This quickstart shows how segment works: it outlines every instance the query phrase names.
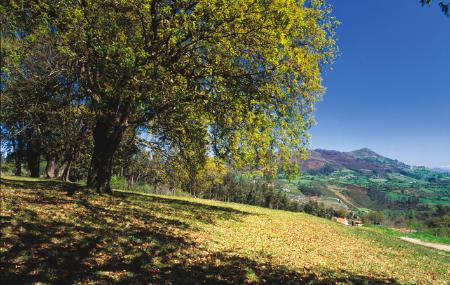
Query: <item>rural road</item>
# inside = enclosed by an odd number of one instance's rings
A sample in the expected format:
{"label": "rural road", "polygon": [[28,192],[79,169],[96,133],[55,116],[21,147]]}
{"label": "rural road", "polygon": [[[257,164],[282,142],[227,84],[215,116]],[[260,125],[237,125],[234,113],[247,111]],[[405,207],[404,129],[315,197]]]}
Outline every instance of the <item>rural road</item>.
{"label": "rural road", "polygon": [[400,237],[401,240],[416,244],[417,244],[432,248],[445,251],[450,252],[450,245],[435,243],[424,242],[419,239],[404,237]]}

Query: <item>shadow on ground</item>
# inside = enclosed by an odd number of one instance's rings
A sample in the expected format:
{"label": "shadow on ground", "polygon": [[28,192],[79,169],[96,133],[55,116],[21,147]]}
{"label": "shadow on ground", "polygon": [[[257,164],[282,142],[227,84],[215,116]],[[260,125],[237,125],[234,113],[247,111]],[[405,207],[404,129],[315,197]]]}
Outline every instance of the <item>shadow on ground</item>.
{"label": "shadow on ground", "polygon": [[19,188],[17,189],[23,188],[35,190],[46,191],[50,190],[55,191],[60,191],[64,192],[68,195],[71,196],[78,192],[83,192],[90,191],[81,185],[77,183],[64,182],[57,180],[35,181],[26,181],[5,179],[0,177],[0,185],[2,185],[13,188]]}
{"label": "shadow on ground", "polygon": [[395,280],[376,279],[365,276],[357,276],[347,272],[329,272],[320,278],[312,272],[299,273],[282,267],[277,267],[227,253],[208,252],[197,237],[202,237],[201,224],[231,219],[238,221],[248,213],[224,207],[211,206],[182,200],[157,197],[146,197],[121,193],[114,196],[105,196],[84,192],[80,187],[59,182],[19,182],[1,179],[1,189],[2,209],[0,213],[0,284],[31,284],[37,282],[56,284],[88,283],[93,284],[241,284],[249,283],[272,284],[334,284],[341,282],[356,284],[395,284]]}

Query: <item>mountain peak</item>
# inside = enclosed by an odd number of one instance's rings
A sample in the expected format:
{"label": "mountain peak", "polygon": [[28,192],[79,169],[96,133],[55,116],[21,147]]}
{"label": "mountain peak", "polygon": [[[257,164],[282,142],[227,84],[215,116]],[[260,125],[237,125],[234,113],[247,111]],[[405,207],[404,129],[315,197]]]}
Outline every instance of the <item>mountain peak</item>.
{"label": "mountain peak", "polygon": [[362,170],[369,170],[378,175],[388,172],[398,172],[405,168],[409,167],[409,166],[400,162],[385,157],[377,153],[370,149],[365,147],[351,152],[343,152],[332,150],[317,149],[312,151],[310,156],[307,160],[300,163],[300,170],[307,172],[318,172],[325,173],[332,172],[339,169]]}
{"label": "mountain peak", "polygon": [[366,147],[362,148],[351,152],[349,153],[358,157],[380,157],[382,156],[372,150]]}
{"label": "mountain peak", "polygon": [[354,151],[361,151],[374,152],[372,150],[366,147],[364,147],[362,148]]}
{"label": "mountain peak", "polygon": [[375,153],[374,151],[366,147],[363,147],[363,148],[352,151],[355,152],[366,152]]}

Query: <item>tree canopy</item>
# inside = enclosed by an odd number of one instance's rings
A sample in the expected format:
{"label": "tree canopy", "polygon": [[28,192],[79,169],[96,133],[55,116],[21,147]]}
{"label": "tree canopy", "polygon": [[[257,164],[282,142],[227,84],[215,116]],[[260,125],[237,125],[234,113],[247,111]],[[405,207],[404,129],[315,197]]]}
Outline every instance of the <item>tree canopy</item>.
{"label": "tree canopy", "polygon": [[[114,155],[127,132],[133,134],[140,129],[150,141],[164,149],[171,148],[192,165],[194,160],[204,163],[204,157],[213,155],[222,158],[235,165],[268,166],[276,159],[288,164],[291,155],[303,153],[308,137],[307,130],[311,126],[314,105],[323,91],[321,76],[322,68],[333,60],[336,50],[333,31],[336,23],[324,1],[264,0],[180,0],[174,1],[152,0],[94,0],[60,1],[33,0],[29,1],[10,1],[2,6],[1,10],[8,23],[2,32],[2,38],[15,44],[2,46],[2,53],[7,59],[2,71],[6,79],[5,98],[15,98],[29,92],[21,89],[25,79],[17,75],[21,73],[31,74],[35,71],[25,64],[33,50],[29,46],[43,45],[55,54],[50,57],[59,63],[42,71],[45,79],[36,81],[32,88],[41,96],[45,93],[53,99],[65,89],[66,107],[74,104],[81,109],[92,124],[92,147],[88,178],[88,187],[108,192]],[[37,87],[54,79],[55,89]],[[45,105],[50,98],[39,98],[36,103]],[[46,59],[33,58],[39,67]]]}

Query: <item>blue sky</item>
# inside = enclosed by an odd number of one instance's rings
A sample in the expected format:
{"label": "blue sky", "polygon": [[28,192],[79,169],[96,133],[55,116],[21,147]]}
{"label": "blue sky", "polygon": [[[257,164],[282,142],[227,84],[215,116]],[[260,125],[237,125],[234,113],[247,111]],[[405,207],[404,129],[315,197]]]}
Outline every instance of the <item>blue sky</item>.
{"label": "blue sky", "polygon": [[311,130],[312,138],[310,147],[348,151],[364,147],[368,147],[381,154],[414,165],[437,166],[450,166],[450,17],[446,17],[438,8],[437,3],[431,7],[421,7],[418,0],[374,0],[370,1],[352,0],[328,0],[334,7],[334,14],[342,24],[337,30],[340,54],[331,70],[325,71],[324,82],[327,90],[322,102],[317,104],[315,116],[317,123]]}

